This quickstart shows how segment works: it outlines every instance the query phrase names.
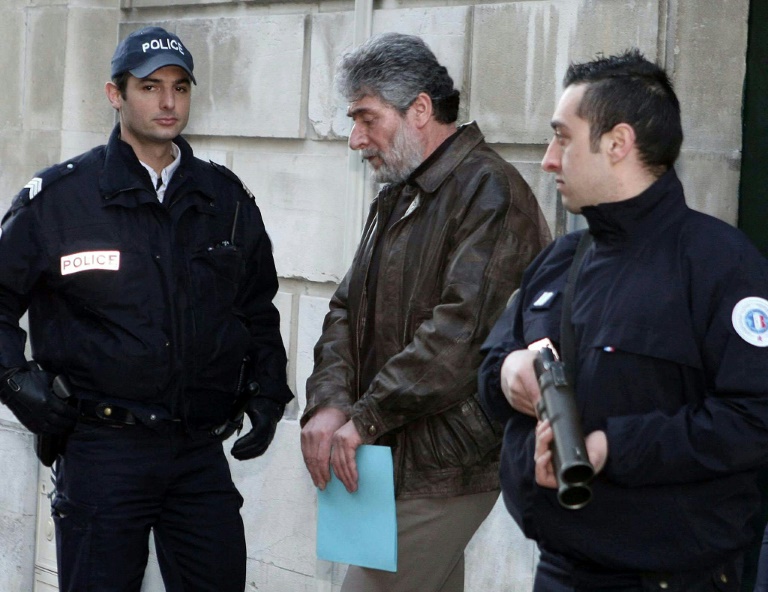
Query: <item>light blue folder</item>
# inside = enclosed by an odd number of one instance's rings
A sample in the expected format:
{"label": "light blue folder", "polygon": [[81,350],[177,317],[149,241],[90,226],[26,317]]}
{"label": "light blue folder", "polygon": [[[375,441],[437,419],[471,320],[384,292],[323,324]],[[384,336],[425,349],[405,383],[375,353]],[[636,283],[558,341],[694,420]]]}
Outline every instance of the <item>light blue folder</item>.
{"label": "light blue folder", "polygon": [[317,558],[325,560],[395,572],[397,568],[397,533],[393,476],[393,465],[391,449],[385,446],[361,445],[356,451],[356,461],[358,473],[358,491],[350,494],[334,474],[324,491],[318,490],[317,535]]}

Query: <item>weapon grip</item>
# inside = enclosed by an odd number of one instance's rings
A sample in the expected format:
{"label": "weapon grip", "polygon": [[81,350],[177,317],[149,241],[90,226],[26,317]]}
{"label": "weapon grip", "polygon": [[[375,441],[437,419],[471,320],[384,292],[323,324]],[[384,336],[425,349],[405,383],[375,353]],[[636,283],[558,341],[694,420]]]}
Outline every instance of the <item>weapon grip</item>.
{"label": "weapon grip", "polygon": [[[44,433],[36,435],[36,454],[43,465],[50,468],[54,462],[63,451],[66,443],[66,437],[57,436],[49,434]],[[73,396],[69,385],[64,375],[58,375],[53,379],[52,390],[55,396],[65,401]]]}
{"label": "weapon grip", "polygon": [[59,398],[63,400],[70,399],[72,395],[70,387],[66,379],[63,375],[57,375],[54,379],[52,389],[55,395]]}

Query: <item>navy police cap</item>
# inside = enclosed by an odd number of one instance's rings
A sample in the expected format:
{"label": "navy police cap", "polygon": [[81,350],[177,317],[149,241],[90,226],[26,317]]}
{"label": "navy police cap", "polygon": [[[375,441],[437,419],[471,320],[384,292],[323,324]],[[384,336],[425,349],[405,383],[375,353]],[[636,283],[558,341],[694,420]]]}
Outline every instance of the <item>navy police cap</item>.
{"label": "navy police cap", "polygon": [[153,26],[143,28],[133,32],[120,42],[116,49],[111,62],[111,74],[112,78],[127,72],[138,78],[145,78],[159,68],[174,65],[183,68],[189,75],[192,81],[197,84],[192,71],[194,66],[192,55],[177,36],[160,27]]}

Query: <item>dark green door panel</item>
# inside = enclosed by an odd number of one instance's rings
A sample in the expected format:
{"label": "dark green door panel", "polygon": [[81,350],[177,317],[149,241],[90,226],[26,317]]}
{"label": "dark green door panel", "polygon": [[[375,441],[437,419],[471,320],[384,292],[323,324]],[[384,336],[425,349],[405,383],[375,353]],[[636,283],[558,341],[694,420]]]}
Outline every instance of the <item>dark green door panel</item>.
{"label": "dark green door panel", "polygon": [[751,0],[750,6],[747,61],[743,122],[743,142],[739,208],[739,226],[761,250],[764,255],[768,256],[768,3],[764,0]]}

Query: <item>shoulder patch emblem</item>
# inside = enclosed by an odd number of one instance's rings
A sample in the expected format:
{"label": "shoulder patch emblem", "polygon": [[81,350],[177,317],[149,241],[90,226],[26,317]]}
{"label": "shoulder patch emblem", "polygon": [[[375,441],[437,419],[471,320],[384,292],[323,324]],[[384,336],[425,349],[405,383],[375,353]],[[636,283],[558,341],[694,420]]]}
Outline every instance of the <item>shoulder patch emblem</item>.
{"label": "shoulder patch emblem", "polygon": [[768,347],[768,300],[758,297],[747,297],[739,301],[735,306],[732,313],[732,323],[735,330],[740,337],[750,344],[759,347]]}
{"label": "shoulder patch emblem", "polygon": [[44,170],[37,172],[33,178],[20,190],[16,197],[19,201],[19,205],[27,205],[37,196],[42,192],[47,190],[60,179],[74,171],[76,166],[74,162],[69,162],[52,166]]}
{"label": "shoulder patch emblem", "polygon": [[27,183],[23,188],[28,189],[28,199],[31,200],[42,190],[43,179],[39,177],[35,177]]}

